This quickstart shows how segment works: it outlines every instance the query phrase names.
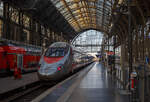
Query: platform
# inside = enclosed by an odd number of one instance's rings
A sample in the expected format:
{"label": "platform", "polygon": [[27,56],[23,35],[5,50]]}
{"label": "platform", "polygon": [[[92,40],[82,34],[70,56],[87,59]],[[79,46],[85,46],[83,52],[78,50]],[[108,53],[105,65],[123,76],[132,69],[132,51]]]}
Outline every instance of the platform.
{"label": "platform", "polygon": [[111,82],[111,79],[109,75],[107,75],[105,68],[103,68],[101,64],[97,63],[90,64],[87,68],[76,75],[75,75],[69,79],[68,79],[56,86],[48,90],[44,93],[38,97],[34,100],[31,102],[129,102],[128,100],[128,96],[126,95],[122,95],[117,91],[116,86],[112,80]]}
{"label": "platform", "polygon": [[0,78],[0,94],[7,92],[20,87],[30,84],[36,81],[38,81],[37,73],[35,72],[33,73],[31,73],[22,75],[22,78],[20,79],[14,79],[14,77],[12,77]]}
{"label": "platform", "polygon": [[70,97],[68,99],[66,102],[129,102],[128,100],[128,96],[122,95],[121,96],[116,88],[116,87],[115,83],[111,80],[110,76],[107,75],[105,68],[103,68],[101,64],[96,63],[95,65],[90,71],[83,79],[79,85],[77,87]]}

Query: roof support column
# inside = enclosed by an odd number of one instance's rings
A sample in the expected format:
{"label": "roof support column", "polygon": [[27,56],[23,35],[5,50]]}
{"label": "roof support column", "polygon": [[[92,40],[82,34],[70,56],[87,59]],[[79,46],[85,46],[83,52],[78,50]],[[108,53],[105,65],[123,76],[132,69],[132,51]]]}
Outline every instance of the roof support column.
{"label": "roof support column", "polygon": [[34,33],[35,27],[35,23],[33,19],[30,19],[30,39],[29,37],[30,41],[29,40],[30,44],[34,44],[34,46],[36,42],[35,31]]}
{"label": "roof support column", "polygon": [[116,74],[115,62],[115,58],[116,54],[115,56],[116,48],[116,35],[114,35],[113,40],[113,47],[114,57],[113,62],[114,60],[113,67],[113,74],[112,72],[114,78]]}
{"label": "roof support column", "polygon": [[5,2],[4,3],[3,10],[4,22],[3,33],[2,37],[8,39],[9,39],[10,29],[10,27],[9,20],[10,22],[9,17],[9,3]]}
{"label": "roof support column", "polygon": [[60,42],[61,40],[63,42],[64,41],[63,37],[63,33],[61,32]]}
{"label": "roof support column", "polygon": [[[129,84],[130,82],[130,75],[132,72],[132,39],[131,26],[131,7],[130,6],[131,0],[128,0],[128,51],[129,55],[128,53],[129,57],[129,63],[128,61],[129,65]],[[130,87],[130,83],[129,86],[129,90],[131,90]]]}
{"label": "roof support column", "polygon": [[50,30],[50,37],[49,35],[50,45],[53,41],[53,31]]}
{"label": "roof support column", "polygon": [[126,73],[127,67],[124,65],[126,65],[125,62],[127,62],[126,59],[126,51],[127,53],[126,44],[124,42],[121,46],[121,65],[122,75],[121,73],[122,77],[123,84],[123,88],[124,90],[127,83],[126,80]]}
{"label": "roof support column", "polygon": [[107,38],[108,46],[108,53],[110,49],[109,43],[110,45],[109,40],[109,34]]}
{"label": "roof support column", "polygon": [[[141,92],[141,97],[140,95],[141,102],[145,102],[145,77],[144,79],[145,75],[145,70],[144,69],[146,68],[143,68],[141,72],[141,76],[144,78],[140,79],[141,81],[141,90],[140,88]],[[144,43],[144,25],[142,25],[142,33],[141,31],[142,35],[141,33],[142,39],[142,43],[141,41],[142,45],[141,43],[142,47],[141,45],[142,49],[141,51],[142,53],[142,61],[143,63],[142,62],[143,66],[144,67],[145,62],[144,64],[145,60],[144,62],[145,59],[144,50],[145,52],[144,48],[145,50],[144,46],[145,48]]]}
{"label": "roof support column", "polygon": [[37,25],[38,37],[37,42],[40,47],[41,45],[42,40],[41,33],[41,26],[39,22]]}
{"label": "roof support column", "polygon": [[52,42],[54,42],[55,38],[55,34],[53,30],[52,35]]}
{"label": "roof support column", "polygon": [[24,38],[23,25],[23,14],[19,9],[18,13],[19,11],[19,25],[20,25],[18,30],[19,30],[17,34],[17,40],[21,42],[25,42],[23,41],[27,39]]}

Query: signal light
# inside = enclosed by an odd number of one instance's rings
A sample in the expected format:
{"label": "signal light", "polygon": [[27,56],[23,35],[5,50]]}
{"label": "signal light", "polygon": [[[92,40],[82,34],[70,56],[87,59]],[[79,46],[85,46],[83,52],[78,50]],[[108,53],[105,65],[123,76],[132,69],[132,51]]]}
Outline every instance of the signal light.
{"label": "signal light", "polygon": [[58,67],[57,70],[60,71],[61,69],[61,67]]}

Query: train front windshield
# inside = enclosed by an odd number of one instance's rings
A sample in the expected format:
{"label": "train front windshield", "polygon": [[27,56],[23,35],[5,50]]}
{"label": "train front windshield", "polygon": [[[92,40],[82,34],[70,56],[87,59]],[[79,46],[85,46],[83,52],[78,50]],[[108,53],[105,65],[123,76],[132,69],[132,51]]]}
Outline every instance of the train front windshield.
{"label": "train front windshield", "polygon": [[51,48],[50,48],[46,51],[45,56],[50,57],[58,57],[65,56],[66,52],[66,49],[65,48],[53,47]]}

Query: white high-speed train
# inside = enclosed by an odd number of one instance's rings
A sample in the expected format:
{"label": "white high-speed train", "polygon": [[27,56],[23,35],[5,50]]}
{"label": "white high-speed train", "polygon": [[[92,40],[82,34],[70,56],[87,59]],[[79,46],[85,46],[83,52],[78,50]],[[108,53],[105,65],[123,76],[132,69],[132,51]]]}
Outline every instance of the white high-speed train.
{"label": "white high-speed train", "polygon": [[45,51],[41,57],[39,64],[38,76],[40,80],[44,80],[47,81],[51,80],[55,81],[60,79],[64,77],[66,75],[74,71],[75,70],[93,62],[93,56],[88,55],[74,49],[74,47],[73,47],[67,43],[63,42],[56,42],[49,46],[46,51]]}

